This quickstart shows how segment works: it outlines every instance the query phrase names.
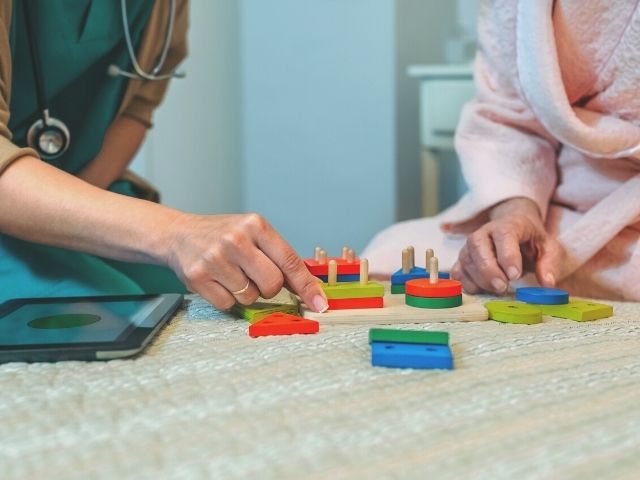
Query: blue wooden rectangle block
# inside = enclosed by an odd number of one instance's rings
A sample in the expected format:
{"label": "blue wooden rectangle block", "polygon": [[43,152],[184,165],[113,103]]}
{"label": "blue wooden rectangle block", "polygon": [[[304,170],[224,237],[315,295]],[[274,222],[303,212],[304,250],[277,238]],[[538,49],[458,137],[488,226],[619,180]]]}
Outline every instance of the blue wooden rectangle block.
{"label": "blue wooden rectangle block", "polygon": [[[410,272],[406,274],[402,273],[402,269],[401,269],[394,273],[391,277],[391,284],[396,285],[403,285],[409,280],[423,278],[429,278],[429,274],[424,268],[418,267],[414,267]],[[449,279],[449,273],[443,272],[439,272],[438,278],[443,279]]]}
{"label": "blue wooden rectangle block", "polygon": [[371,360],[373,366],[377,366],[397,368],[432,369],[453,369],[453,359],[451,350],[448,345],[416,344],[381,342],[374,342],[371,344],[372,354]]}
{"label": "blue wooden rectangle block", "polygon": [[[352,282],[356,282],[360,280],[360,275],[358,274],[345,274],[343,275],[337,275],[337,282],[340,283]],[[328,282],[328,276],[324,275],[319,275],[316,277],[326,283]]]}

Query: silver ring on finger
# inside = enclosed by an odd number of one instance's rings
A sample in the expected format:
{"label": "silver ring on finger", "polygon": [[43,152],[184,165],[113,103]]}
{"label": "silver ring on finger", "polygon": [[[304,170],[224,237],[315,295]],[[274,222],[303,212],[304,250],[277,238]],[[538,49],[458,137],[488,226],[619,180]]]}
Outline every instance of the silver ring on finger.
{"label": "silver ring on finger", "polygon": [[249,289],[250,285],[250,280],[247,280],[247,282],[244,288],[241,289],[236,291],[231,291],[230,293],[234,296],[240,295],[244,293]]}

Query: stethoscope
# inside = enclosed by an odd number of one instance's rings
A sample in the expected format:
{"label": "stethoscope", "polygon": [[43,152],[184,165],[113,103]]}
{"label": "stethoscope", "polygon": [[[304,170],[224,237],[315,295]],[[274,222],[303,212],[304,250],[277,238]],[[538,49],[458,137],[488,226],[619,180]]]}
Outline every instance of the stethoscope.
{"label": "stethoscope", "polygon": [[[38,152],[41,157],[46,160],[53,160],[64,154],[69,147],[71,139],[70,132],[64,122],[50,115],[46,99],[37,43],[30,13],[30,0],[23,0],[23,6],[30,53],[35,83],[38,107],[42,116],[30,126],[27,135],[27,144]],[[150,73],[144,71],[139,64],[136,57],[130,34],[127,15],[126,0],[121,0],[121,13],[125,39],[127,49],[134,71],[128,72],[115,65],[110,65],[107,72],[111,77],[122,76],[132,79],[155,81],[173,78],[183,78],[185,74],[175,69],[166,74],[160,74],[167,57],[175,20],[176,0],[170,0],[170,13],[164,39],[162,50],[157,62]]]}

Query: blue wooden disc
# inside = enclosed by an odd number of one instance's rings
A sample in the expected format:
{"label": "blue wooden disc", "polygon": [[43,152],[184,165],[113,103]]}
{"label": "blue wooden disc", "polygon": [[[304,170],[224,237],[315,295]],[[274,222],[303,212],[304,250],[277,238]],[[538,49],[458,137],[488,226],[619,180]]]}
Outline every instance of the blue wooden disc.
{"label": "blue wooden disc", "polygon": [[569,300],[569,293],[560,289],[537,287],[525,287],[516,289],[516,299],[524,302],[533,304],[554,305],[567,304]]}

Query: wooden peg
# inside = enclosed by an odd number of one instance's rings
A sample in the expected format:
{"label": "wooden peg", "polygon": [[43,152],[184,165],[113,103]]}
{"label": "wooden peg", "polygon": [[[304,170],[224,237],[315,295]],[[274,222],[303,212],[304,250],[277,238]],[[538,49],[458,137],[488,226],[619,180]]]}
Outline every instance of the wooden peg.
{"label": "wooden peg", "polygon": [[367,285],[369,281],[368,276],[368,260],[364,258],[363,258],[361,259],[360,260],[360,284],[363,285]]}
{"label": "wooden peg", "polygon": [[326,264],[327,262],[327,258],[326,251],[322,249],[321,249],[319,253],[318,263],[322,265]]}
{"label": "wooden peg", "polygon": [[410,267],[412,270],[415,266],[415,251],[413,246],[409,246],[408,248],[409,254]]}
{"label": "wooden peg", "polygon": [[317,246],[316,245],[314,252],[314,257],[315,261],[319,261],[320,257],[321,247]]}
{"label": "wooden peg", "polygon": [[335,286],[337,283],[337,262],[334,260],[330,260],[328,264],[328,285],[331,286]]}
{"label": "wooden peg", "polygon": [[425,254],[426,260],[425,264],[425,268],[428,269],[430,268],[430,259],[434,257],[434,250],[432,249],[427,249]]}
{"label": "wooden peg", "polygon": [[342,249],[341,259],[346,260],[348,255],[349,247],[347,246],[343,246]]}
{"label": "wooden peg", "polygon": [[346,258],[348,263],[353,263],[355,260],[355,252],[353,249],[349,249],[347,252],[347,256]]}
{"label": "wooden peg", "polygon": [[439,275],[438,258],[434,256],[430,260],[429,266],[430,284],[437,284],[439,279]]}
{"label": "wooden peg", "polygon": [[410,262],[410,254],[409,249],[406,248],[402,250],[402,274],[406,274],[410,273],[411,269]]}

